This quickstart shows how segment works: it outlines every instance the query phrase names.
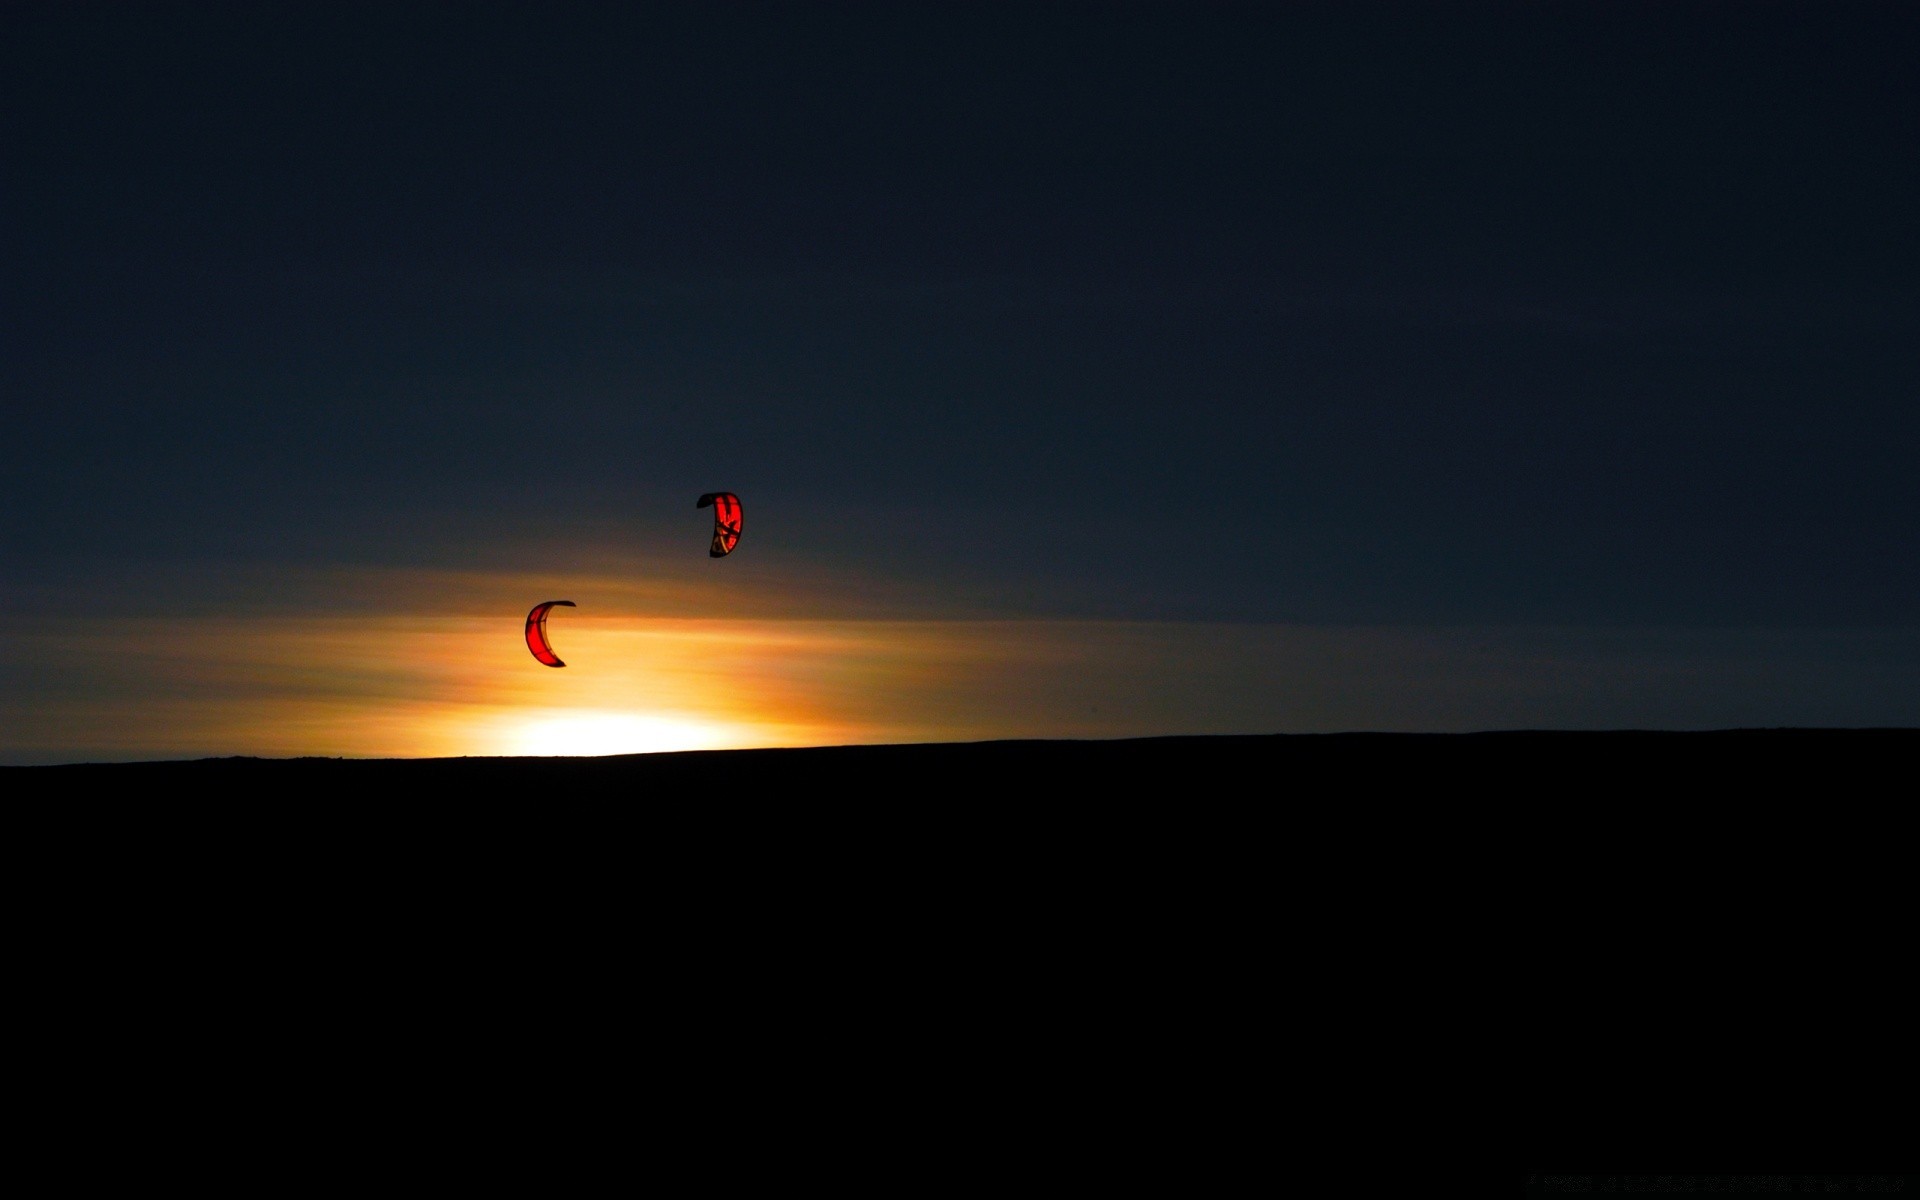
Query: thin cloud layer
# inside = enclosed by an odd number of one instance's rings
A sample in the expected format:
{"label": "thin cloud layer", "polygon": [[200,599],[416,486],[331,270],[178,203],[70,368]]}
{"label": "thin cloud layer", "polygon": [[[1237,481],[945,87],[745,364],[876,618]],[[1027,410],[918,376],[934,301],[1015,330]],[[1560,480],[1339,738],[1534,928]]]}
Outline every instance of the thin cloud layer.
{"label": "thin cloud layer", "polygon": [[687,615],[689,596],[581,578],[581,608],[561,611],[548,628],[568,667],[550,670],[531,659],[520,634],[528,579],[472,575],[342,572],[335,598],[378,592],[387,610],[142,617],[54,614],[0,645],[0,762],[23,763],[248,755],[378,757],[620,753],[762,746],[1371,730],[1454,731],[1507,728],[1711,728],[1782,725],[1920,724],[1920,630],[1728,631],[1365,627],[1054,620],[881,619]]}

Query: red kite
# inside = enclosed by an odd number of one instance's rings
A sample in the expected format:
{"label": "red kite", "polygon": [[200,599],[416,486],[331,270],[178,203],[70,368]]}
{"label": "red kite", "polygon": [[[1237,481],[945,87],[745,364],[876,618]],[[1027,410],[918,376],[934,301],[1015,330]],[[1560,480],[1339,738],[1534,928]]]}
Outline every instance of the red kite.
{"label": "red kite", "polygon": [[724,557],[736,547],[741,536],[742,520],[742,507],[737,496],[729,492],[704,493],[697,502],[696,508],[713,507],[715,524],[709,553],[712,558]]}
{"label": "red kite", "polygon": [[526,620],[525,635],[528,648],[537,660],[550,667],[562,667],[566,665],[554,652],[546,636],[546,626],[549,610],[557,606],[575,607],[574,601],[556,600],[539,603],[529,613]]}

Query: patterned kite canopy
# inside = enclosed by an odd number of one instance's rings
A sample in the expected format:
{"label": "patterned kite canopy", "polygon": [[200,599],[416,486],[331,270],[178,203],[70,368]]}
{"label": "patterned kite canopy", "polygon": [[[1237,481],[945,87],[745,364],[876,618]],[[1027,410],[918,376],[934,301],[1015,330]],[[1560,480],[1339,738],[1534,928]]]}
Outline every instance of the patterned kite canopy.
{"label": "patterned kite canopy", "polygon": [[575,607],[574,602],[561,600],[539,603],[529,612],[526,622],[525,635],[528,647],[537,660],[551,667],[562,667],[566,665],[554,652],[546,636],[546,625],[550,609],[557,606]]}
{"label": "patterned kite canopy", "polygon": [[709,552],[712,558],[726,557],[737,545],[741,536],[742,520],[742,507],[737,496],[729,492],[704,493],[698,500],[696,507],[703,508],[710,506],[714,508],[714,530]]}

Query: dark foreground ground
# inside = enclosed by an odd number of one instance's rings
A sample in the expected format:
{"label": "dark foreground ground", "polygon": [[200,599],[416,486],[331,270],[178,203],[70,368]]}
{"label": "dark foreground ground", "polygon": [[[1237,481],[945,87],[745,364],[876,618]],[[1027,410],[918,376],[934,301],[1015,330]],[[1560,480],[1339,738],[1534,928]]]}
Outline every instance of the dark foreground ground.
{"label": "dark foreground ground", "polygon": [[296,871],[332,860],[363,865],[388,857],[419,873],[500,870],[499,880],[563,878],[569,888],[634,877],[635,862],[661,876],[759,861],[770,878],[849,858],[921,868],[1049,855],[1068,867],[1106,859],[1151,858],[1164,875],[1188,871],[1188,851],[1215,865],[1370,844],[1376,851],[1424,843],[1429,855],[1483,850],[1517,838],[1558,854],[1586,854],[1615,840],[1731,843],[1754,835],[1792,840],[1791,829],[1852,829],[1865,847],[1882,844],[1877,822],[1911,807],[1912,764],[1920,757],[1920,729],[1755,729],[1706,732],[1495,732],[1451,736],[1377,733],[997,742],[695,752],[590,758],[224,759],[0,768],[0,792],[15,849],[70,850],[103,862],[125,854],[135,875],[159,861],[190,862],[209,855]]}
{"label": "dark foreground ground", "polygon": [[673,914],[654,934],[755,914],[756,928],[778,923],[792,903],[860,906],[863,920],[886,919],[909,896],[943,910],[1013,906],[1021,895],[1093,895],[1220,912],[1214,926],[1260,910],[1304,880],[1333,876],[1364,905],[1422,873],[1461,891],[1567,889],[1635,904],[1706,865],[1752,872],[1753,887],[1730,902],[1754,905],[1803,885],[1810,873],[1835,873],[1870,891],[1882,873],[1855,867],[1903,845],[1920,730],[1755,729],[1708,732],[1498,732],[1462,735],[1352,734],[1001,742],[699,752],[592,758],[248,759],[0,768],[0,823],[18,872],[48,872],[67,903],[143,894],[243,905],[263,897],[342,912],[391,901],[457,904],[460,930],[564,906],[546,937],[563,937],[609,913]]}
{"label": "dark foreground ground", "polygon": [[1095,741],[1045,740],[689,752],[584,758],[290,759],[235,758],[0,769],[0,778],[23,790],[110,789],[123,795],[186,788],[198,793],[271,795],[313,789],[350,801],[377,795],[524,798],[578,799],[600,796],[637,797],[633,789],[688,787],[707,800],[762,801],[808,793],[810,798],[935,796],[956,789],[988,789],[975,798],[991,801],[1040,796],[1072,800],[1153,790],[1163,798],[1217,801],[1290,798],[1304,784],[1366,792],[1386,786],[1523,796],[1601,786],[1708,789],[1740,782],[1844,785],[1866,768],[1908,761],[1920,747],[1920,729],[1745,729],[1705,732],[1496,732],[1469,734],[1352,733],[1321,735],[1168,737]]}
{"label": "dark foreground ground", "polygon": [[1149,857],[1164,876],[1214,868],[1248,857],[1370,843],[1375,849],[1428,842],[1429,854],[1543,836],[1563,855],[1622,836],[1731,839],[1748,830],[1833,821],[1841,812],[1907,808],[1920,729],[1746,729],[1706,732],[1496,732],[1456,735],[1376,733],[991,742],[689,752],[605,757],[395,759],[257,758],[0,768],[13,832],[146,860],[223,854],[295,868],[329,859],[364,864],[387,855],[421,873],[497,868],[508,878],[565,877],[569,887],[632,874],[637,861],[662,874],[712,869],[707,855],[725,855],[727,872],[758,861],[769,878],[844,859],[921,868],[1049,855],[1072,870],[1087,862]]}
{"label": "dark foreground ground", "polygon": [[[1273,1158],[1326,1156],[1341,1169],[1400,1161],[1399,1115],[1499,1087],[1515,1145],[1592,1147],[1594,1129],[1678,1128],[1699,1155],[1703,1130],[1816,1109],[1858,1131],[1906,1110],[1872,1099],[1912,1006],[1897,966],[1911,957],[1909,808],[1920,730],[1219,737],[746,751],[587,759],[223,760],[0,769],[0,823],[13,898],[8,939],[17,1036],[58,1063],[24,1088],[58,1129],[87,1131],[76,1164],[143,1129],[142,1170],[205,1173],[240,1144],[269,1147],[284,1178],[388,1142],[544,1191],[584,1162],[650,1178],[665,1171],[886,1183],[974,1178],[1005,1191],[1038,1147],[1070,1163],[1063,1185],[1098,1167],[1171,1194],[1225,1192]],[[1311,1195],[1392,1195],[1407,1189],[1358,1176]]]}

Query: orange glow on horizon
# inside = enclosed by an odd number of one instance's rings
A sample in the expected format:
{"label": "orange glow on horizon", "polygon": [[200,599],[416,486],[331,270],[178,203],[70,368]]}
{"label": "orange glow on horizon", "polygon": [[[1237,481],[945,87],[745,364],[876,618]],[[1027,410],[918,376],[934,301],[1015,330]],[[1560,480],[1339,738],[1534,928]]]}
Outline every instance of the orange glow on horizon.
{"label": "orange glow on horizon", "polygon": [[[878,588],[819,616],[825,590],[754,588],[760,611],[711,602],[715,588],[587,575],[525,576],[405,571],[291,574],[245,595],[210,597],[172,617],[62,615],[0,645],[0,668],[15,685],[0,697],[0,762],[77,762],[232,756],[406,758],[635,754],[708,749],[1383,729],[1457,730],[1595,722],[1594,712],[1646,715],[1646,689],[1671,685],[1670,644],[1632,631],[1446,630],[936,617],[870,613]],[[553,595],[576,600],[547,630],[565,667],[545,667],[528,651],[526,605]],[[1818,692],[1831,650],[1780,635],[1771,660],[1803,662],[1801,693]],[[1666,721],[1708,728],[1723,709],[1680,696]],[[331,612],[260,611],[298,596],[324,596]],[[1715,664],[1735,651],[1705,641],[1676,662]],[[1877,655],[1910,653],[1896,635],[1860,635]],[[1584,664],[1580,691],[1567,692],[1568,664]],[[1615,707],[1595,709],[1598,687]]]}
{"label": "orange glow on horizon", "polygon": [[[545,667],[528,652],[522,608],[495,615],[228,616],[211,620],[97,617],[45,628],[10,649],[32,651],[34,673],[53,684],[0,725],[0,760],[57,752],[59,762],[226,756],[408,758],[633,754],[684,750],[963,741],[1018,737],[1109,737],[1181,732],[1218,720],[1164,684],[1129,701],[1130,681],[1191,657],[1145,626],[1030,621],[715,619],[598,612],[592,593],[568,588],[580,601],[550,633],[566,667]],[[1207,706],[1228,703],[1216,681],[1207,681]]]}
{"label": "orange glow on horizon", "polygon": [[428,757],[609,754],[865,741],[852,725],[821,716],[789,683],[794,657],[822,652],[813,638],[761,627],[780,624],[580,615],[569,612],[568,627],[553,634],[569,665],[558,669],[542,665],[528,651],[520,619],[394,616],[233,618],[215,621],[101,620],[43,643],[41,652],[62,663],[62,673],[117,676],[112,698],[46,696],[4,740],[23,745],[90,727],[87,757],[226,756]]}
{"label": "orange glow on horizon", "polygon": [[[681,750],[1056,738],[1090,739],[1196,734],[1622,726],[1630,719],[1678,728],[1731,727],[1751,718],[1713,690],[1674,688],[1675,680],[1717,679],[1757,642],[1797,696],[1844,695],[1856,661],[1912,662],[1916,649],[1911,631],[1834,631],[1675,635],[1669,631],[1373,628],[1038,620],[707,618],[606,611],[616,603],[573,581],[558,581],[580,603],[553,637],[568,666],[544,667],[527,652],[521,587],[489,583],[490,615],[472,615],[473,596],[450,585],[436,615],[368,612],[361,615],[208,614],[173,618],[65,616],[0,644],[0,668],[14,684],[0,693],[0,763],[81,762],[232,756],[402,758],[632,754]],[[1912,677],[1896,664],[1886,681]]]}
{"label": "orange glow on horizon", "polygon": [[512,713],[500,719],[501,727],[487,739],[501,746],[500,753],[516,756],[597,756],[731,748],[739,743],[741,729],[723,724],[663,716],[589,710],[531,717]]}

